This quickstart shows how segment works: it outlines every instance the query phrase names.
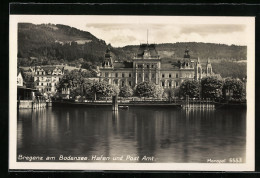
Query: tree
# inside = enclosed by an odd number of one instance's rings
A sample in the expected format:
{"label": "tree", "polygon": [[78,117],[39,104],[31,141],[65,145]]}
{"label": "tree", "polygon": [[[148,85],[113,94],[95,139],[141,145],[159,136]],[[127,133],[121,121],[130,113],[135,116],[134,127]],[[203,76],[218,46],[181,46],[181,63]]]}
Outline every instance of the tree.
{"label": "tree", "polygon": [[112,85],[113,93],[112,95],[119,95],[120,91],[119,87],[116,85]]}
{"label": "tree", "polygon": [[199,97],[199,82],[195,80],[185,80],[185,81],[181,83],[180,88],[180,94],[183,98],[184,97],[187,95],[191,98],[195,98]]}
{"label": "tree", "polygon": [[161,87],[157,86],[153,83],[151,82],[146,81],[139,83],[136,87],[135,91],[135,95],[142,97],[161,97],[163,93],[163,89]]}
{"label": "tree", "polygon": [[164,96],[171,101],[174,97],[174,93],[175,95],[174,90],[173,88],[166,88],[168,89],[164,89]]}
{"label": "tree", "polygon": [[131,97],[133,95],[133,91],[131,87],[127,85],[125,86],[120,88],[119,96],[124,97]]}
{"label": "tree", "polygon": [[219,98],[223,95],[222,94],[223,81],[218,79],[215,77],[204,77],[206,78],[202,78],[201,82],[202,96],[204,98],[213,98],[211,99]]}
{"label": "tree", "polygon": [[244,94],[244,89],[243,82],[241,80],[237,79],[227,78],[224,82],[222,92],[223,90],[223,97],[226,98],[227,91],[228,93],[232,92],[232,94],[231,98],[236,99],[242,99],[242,98]]}
{"label": "tree", "polygon": [[99,81],[95,81],[91,87],[91,93],[99,99],[99,98],[103,97],[107,97],[112,96],[115,92],[115,91],[112,85],[108,84],[107,82]]}
{"label": "tree", "polygon": [[71,88],[69,89],[73,90],[78,87],[83,86],[86,77],[85,72],[80,71],[75,69],[75,70],[70,71],[69,73],[65,74],[64,75],[60,81],[59,82],[57,86],[57,90],[60,92],[62,91],[62,88]]}

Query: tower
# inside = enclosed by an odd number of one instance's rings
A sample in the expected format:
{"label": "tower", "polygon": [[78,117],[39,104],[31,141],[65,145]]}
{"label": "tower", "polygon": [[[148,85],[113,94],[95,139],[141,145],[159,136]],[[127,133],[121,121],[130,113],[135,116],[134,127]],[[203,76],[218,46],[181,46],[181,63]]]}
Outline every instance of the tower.
{"label": "tower", "polygon": [[183,62],[181,67],[184,68],[191,68],[191,62],[189,53],[189,49],[186,47],[183,59]]}
{"label": "tower", "polygon": [[202,68],[199,56],[198,58],[195,66],[195,78],[196,80],[200,80],[202,77]]}
{"label": "tower", "polygon": [[109,47],[108,47],[105,54],[105,59],[102,64],[103,67],[108,68],[112,68],[113,66],[113,62],[111,52]]}
{"label": "tower", "polygon": [[212,66],[209,58],[208,58],[206,66],[206,75],[209,76],[212,74]]}

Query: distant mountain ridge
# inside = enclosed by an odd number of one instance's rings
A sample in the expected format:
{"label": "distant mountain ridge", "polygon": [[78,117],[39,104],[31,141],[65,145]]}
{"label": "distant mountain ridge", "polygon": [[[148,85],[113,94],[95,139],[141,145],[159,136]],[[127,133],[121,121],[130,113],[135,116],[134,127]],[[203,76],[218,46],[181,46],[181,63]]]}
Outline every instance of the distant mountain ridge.
{"label": "distant mountain ridge", "polygon": [[[191,57],[197,58],[198,57],[204,59],[210,58],[213,59],[235,60],[237,61],[240,60],[246,60],[247,58],[247,47],[245,46],[241,46],[221,44],[210,43],[194,42],[178,42],[176,43],[168,43],[158,44],[157,43],[156,48],[161,58],[182,58],[184,54],[185,49],[188,48],[190,52]],[[139,45],[134,45],[130,46],[126,46],[121,48],[123,50],[129,55],[133,55],[138,49]]]}

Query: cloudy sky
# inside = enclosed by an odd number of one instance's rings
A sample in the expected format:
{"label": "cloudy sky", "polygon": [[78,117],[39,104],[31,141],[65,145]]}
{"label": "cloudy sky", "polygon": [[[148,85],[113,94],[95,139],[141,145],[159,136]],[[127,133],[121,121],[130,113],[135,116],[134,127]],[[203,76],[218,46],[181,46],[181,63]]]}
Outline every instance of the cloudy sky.
{"label": "cloudy sky", "polygon": [[88,31],[98,38],[105,40],[108,43],[115,47],[129,45],[134,45],[147,42],[147,30],[148,32],[148,43],[164,43],[187,42],[202,42],[219,43],[231,45],[231,44],[242,45],[248,45],[248,36],[252,29],[253,18],[245,17],[187,17],[165,16],[36,16],[26,16],[14,16],[14,18],[20,22],[28,22],[36,24],[46,23],[61,24],[72,26],[81,30]]}

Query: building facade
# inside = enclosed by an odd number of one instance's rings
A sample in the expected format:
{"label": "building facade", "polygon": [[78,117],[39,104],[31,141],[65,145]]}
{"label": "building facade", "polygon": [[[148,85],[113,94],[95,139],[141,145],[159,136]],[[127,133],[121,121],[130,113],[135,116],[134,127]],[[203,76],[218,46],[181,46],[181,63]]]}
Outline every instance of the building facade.
{"label": "building facade", "polygon": [[118,62],[113,60],[110,49],[107,49],[105,55],[105,59],[102,64],[99,68],[101,80],[106,81],[110,84],[118,85],[119,87],[127,85],[133,87],[135,87],[139,82],[149,81],[159,85],[164,88],[175,88],[179,86],[184,80],[200,80],[204,77],[209,76],[215,76],[220,77],[220,74],[214,74],[213,72],[211,63],[209,59],[208,60],[205,67],[203,68],[199,58],[193,59],[190,57],[188,48],[185,50],[183,58],[178,60],[178,62],[166,61],[162,61],[159,56],[156,48],[155,44],[141,44],[137,53],[134,57],[131,62],[123,61],[125,62]]}
{"label": "building facade", "polygon": [[38,66],[35,68],[34,75],[35,88],[41,92],[56,92],[56,87],[59,81],[60,81],[64,74],[64,67],[50,66]]}
{"label": "building facade", "polygon": [[23,81],[23,77],[20,71],[17,76],[17,86],[23,86],[24,80]]}

